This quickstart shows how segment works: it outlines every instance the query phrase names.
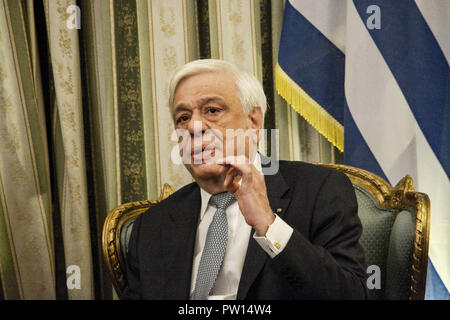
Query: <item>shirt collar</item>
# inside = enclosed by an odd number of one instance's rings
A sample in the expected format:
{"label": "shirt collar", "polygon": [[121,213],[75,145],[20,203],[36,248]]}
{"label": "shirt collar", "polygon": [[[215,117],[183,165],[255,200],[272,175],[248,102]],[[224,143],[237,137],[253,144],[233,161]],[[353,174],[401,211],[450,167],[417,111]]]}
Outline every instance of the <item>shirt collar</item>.
{"label": "shirt collar", "polygon": [[[202,220],[205,213],[207,209],[210,199],[212,195],[206,191],[204,189],[200,188],[201,196],[201,205],[200,216],[200,220]],[[261,156],[258,151],[255,157],[253,164],[258,171],[262,173],[261,158]],[[240,185],[241,184],[241,180],[240,179],[239,184]]]}

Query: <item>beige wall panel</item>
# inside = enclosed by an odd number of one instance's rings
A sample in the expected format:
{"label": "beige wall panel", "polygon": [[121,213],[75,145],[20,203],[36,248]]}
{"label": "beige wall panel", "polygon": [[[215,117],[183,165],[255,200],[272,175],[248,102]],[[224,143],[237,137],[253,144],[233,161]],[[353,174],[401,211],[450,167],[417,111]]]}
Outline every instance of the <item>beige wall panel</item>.
{"label": "beige wall panel", "polygon": [[255,75],[260,79],[260,66],[258,54],[257,39],[257,30],[255,18],[255,0],[216,0],[217,20],[218,43],[220,58],[234,63],[241,68]]}
{"label": "beige wall panel", "polygon": [[[210,3],[210,10],[215,11],[215,16],[211,20],[211,30],[217,34],[211,34],[212,44],[213,42],[212,50],[217,46],[218,54],[218,58],[234,63],[241,69],[246,71],[256,76],[262,82],[262,73],[260,40],[259,15],[259,1],[255,0],[217,0],[213,3]],[[266,146],[265,135],[262,135],[258,150],[266,155]]]}
{"label": "beige wall panel", "polygon": [[188,44],[185,35],[186,30],[184,20],[185,16],[183,12],[186,8],[184,1],[176,0],[168,0],[164,1],[148,1],[150,37],[150,41],[152,80],[153,103],[155,136],[156,141],[155,146],[157,161],[157,167],[158,175],[157,180],[159,193],[164,183],[168,183],[177,189],[193,180],[182,164],[175,164],[171,159],[171,155],[174,149],[177,148],[177,142],[172,139],[172,134],[174,130],[172,119],[168,106],[168,84],[171,76],[175,70],[187,62],[188,52]]}

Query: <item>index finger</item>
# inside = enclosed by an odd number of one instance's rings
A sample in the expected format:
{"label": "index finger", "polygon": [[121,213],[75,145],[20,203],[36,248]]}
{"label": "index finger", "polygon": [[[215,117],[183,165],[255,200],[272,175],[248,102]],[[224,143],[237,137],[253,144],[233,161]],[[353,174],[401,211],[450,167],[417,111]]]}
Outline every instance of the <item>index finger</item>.
{"label": "index finger", "polygon": [[232,167],[244,174],[248,173],[251,169],[250,165],[252,165],[249,160],[249,159],[242,155],[238,156],[230,156],[220,159],[218,159],[217,163],[221,165],[227,165]]}

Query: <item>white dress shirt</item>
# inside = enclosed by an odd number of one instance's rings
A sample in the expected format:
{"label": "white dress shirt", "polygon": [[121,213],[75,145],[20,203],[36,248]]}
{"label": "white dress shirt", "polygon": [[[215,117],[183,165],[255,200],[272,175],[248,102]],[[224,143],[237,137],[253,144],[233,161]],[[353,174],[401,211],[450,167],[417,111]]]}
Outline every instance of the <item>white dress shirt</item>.
{"label": "white dress shirt", "polygon": [[[251,227],[245,221],[244,217],[239,208],[237,200],[226,209],[228,228],[228,242],[222,266],[208,300],[235,300],[237,295],[238,288],[251,232]],[[190,298],[192,299],[196,281],[198,270],[206,239],[207,232],[213,216],[216,211],[215,207],[209,203],[211,195],[201,188],[201,207],[195,243],[191,283]],[[291,237],[293,230],[289,225],[276,215],[275,220],[269,228],[265,236],[257,237],[255,233],[253,237],[268,255],[272,258],[282,251]],[[260,156],[258,153],[253,164],[258,171],[262,173]]]}

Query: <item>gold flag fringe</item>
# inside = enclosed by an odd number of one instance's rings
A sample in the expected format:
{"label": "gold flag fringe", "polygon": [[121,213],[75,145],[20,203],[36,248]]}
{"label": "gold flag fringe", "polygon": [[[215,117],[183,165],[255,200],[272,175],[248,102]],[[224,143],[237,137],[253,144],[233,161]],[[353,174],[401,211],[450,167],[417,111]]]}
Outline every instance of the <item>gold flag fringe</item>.
{"label": "gold flag fringe", "polygon": [[275,71],[275,79],[277,92],[286,100],[288,104],[292,106],[297,112],[321,134],[337,148],[342,152],[344,148],[344,127],[336,120],[287,75],[281,67],[277,63]]}

